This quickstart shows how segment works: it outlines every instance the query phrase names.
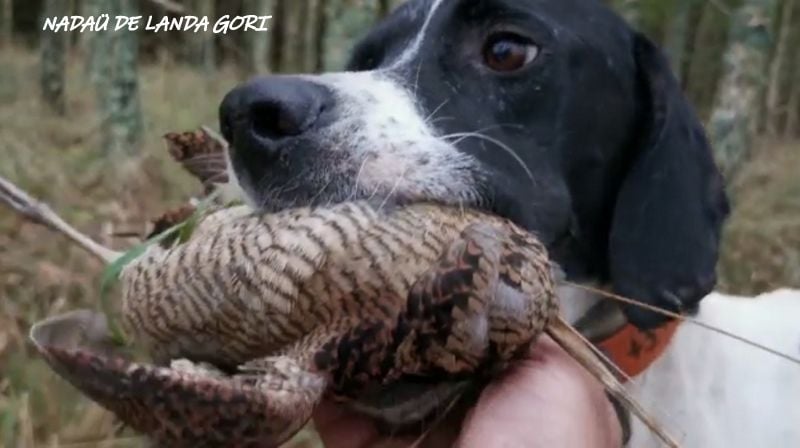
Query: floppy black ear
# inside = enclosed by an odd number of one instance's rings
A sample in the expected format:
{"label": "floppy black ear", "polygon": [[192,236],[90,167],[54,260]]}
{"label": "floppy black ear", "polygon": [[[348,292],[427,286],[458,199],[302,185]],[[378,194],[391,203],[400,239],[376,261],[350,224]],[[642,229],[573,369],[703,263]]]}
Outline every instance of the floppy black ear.
{"label": "floppy black ear", "polygon": [[[620,294],[675,311],[690,309],[716,285],[715,267],[717,260],[722,224],[729,210],[721,176],[713,160],[711,149],[701,124],[687,101],[662,52],[644,36],[636,35],[635,52],[647,114],[642,121],[645,125],[644,133],[618,195],[609,241],[609,267],[614,289]],[[625,311],[632,323],[644,328],[651,327],[664,320],[639,308],[629,307]]]}

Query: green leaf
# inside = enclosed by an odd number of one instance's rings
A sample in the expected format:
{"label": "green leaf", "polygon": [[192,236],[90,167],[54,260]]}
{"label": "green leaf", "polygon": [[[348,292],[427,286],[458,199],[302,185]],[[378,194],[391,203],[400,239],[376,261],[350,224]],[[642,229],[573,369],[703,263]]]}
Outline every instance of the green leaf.
{"label": "green leaf", "polygon": [[190,238],[196,228],[199,221],[200,215],[195,211],[188,219],[183,222],[178,231],[178,244],[183,244],[187,242]]}
{"label": "green leaf", "polygon": [[177,233],[179,237],[179,242],[184,243],[189,240],[200,219],[211,206],[220,192],[215,192],[203,199],[189,218],[182,222],[177,224],[144,242],[134,246],[105,268],[101,276],[100,295],[100,302],[101,308],[107,319],[109,331],[114,342],[121,346],[127,345],[127,339],[122,328],[117,323],[113,316],[113,309],[110,299],[111,291],[118,280],[122,272],[127,265],[145,253],[149,247],[160,242]]}
{"label": "green leaf", "polygon": [[110,301],[110,293],[119,278],[122,271],[128,264],[146,252],[147,248],[154,244],[158,243],[181,229],[183,223],[179,224],[144,242],[135,246],[126,252],[116,260],[106,267],[101,276],[100,297],[101,308],[107,319],[108,323],[108,327],[113,341],[119,345],[126,345],[126,338],[122,328],[118,325],[113,317],[113,308]]}

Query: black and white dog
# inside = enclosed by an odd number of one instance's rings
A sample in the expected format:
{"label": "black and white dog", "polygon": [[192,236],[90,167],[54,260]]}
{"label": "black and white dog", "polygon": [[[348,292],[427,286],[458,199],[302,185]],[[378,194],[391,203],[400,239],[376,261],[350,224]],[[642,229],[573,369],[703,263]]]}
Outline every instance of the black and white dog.
{"label": "black and white dog", "polygon": [[[722,182],[702,127],[680,89],[662,52],[597,0],[415,0],[400,7],[356,46],[346,72],[316,75],[272,76],[256,79],[229,92],[221,107],[221,129],[233,148],[229,158],[239,185],[254,205],[269,209],[368,198],[438,201],[485,209],[506,217],[537,233],[571,280],[607,283],[617,292],[669,310],[690,310],[713,289],[721,228],[729,210]],[[661,318],[633,307],[624,310],[629,320],[642,328],[657,325]],[[564,303],[573,322],[590,306],[589,301]]]}
{"label": "black and white dog", "polygon": [[[346,72],[303,76],[271,76],[256,79],[228,93],[221,107],[221,129],[235,149],[230,156],[235,176],[248,197],[259,206],[275,208],[361,198],[429,199],[491,210],[535,231],[549,247],[552,255],[572,279],[610,283],[621,294],[672,310],[691,308],[714,287],[720,230],[728,208],[721,181],[702,127],[682,93],[662,52],[597,0],[416,0],[404,4],[356,46]],[[658,322],[654,315],[629,307],[627,317],[642,327]]]}

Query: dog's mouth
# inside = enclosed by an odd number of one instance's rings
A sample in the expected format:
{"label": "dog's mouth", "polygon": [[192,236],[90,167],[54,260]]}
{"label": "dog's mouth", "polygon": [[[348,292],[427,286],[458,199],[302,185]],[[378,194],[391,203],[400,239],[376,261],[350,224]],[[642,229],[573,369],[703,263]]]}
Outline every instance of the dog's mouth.
{"label": "dog's mouth", "polygon": [[389,184],[370,190],[343,179],[339,182],[326,182],[323,186],[316,182],[306,185],[299,180],[293,185],[277,185],[255,191],[248,188],[243,188],[247,203],[261,211],[271,213],[297,207],[325,207],[346,202],[365,201],[380,209],[390,209],[418,203],[428,203],[470,209],[476,209],[509,218],[509,214],[504,213],[504,208],[497,207],[484,196],[472,193],[462,194],[443,195],[423,189],[398,189]]}
{"label": "dog's mouth", "polygon": [[497,206],[480,170],[467,164],[452,176],[457,182],[447,176],[436,177],[419,175],[412,169],[383,176],[380,169],[370,168],[368,159],[353,161],[349,151],[327,151],[324,155],[290,157],[268,168],[255,167],[233,157],[230,163],[230,180],[238,185],[247,203],[258,210],[271,213],[291,208],[310,206],[328,206],[351,201],[366,201],[382,208],[422,202],[476,209],[502,215],[503,207]]}
{"label": "dog's mouth", "polygon": [[[234,157],[238,149],[205,127],[197,131],[165,135],[171,154],[210,191],[214,184],[236,186],[227,189],[254,208],[269,213],[296,207],[311,206],[328,206],[350,201],[368,201],[381,208],[386,208],[424,202],[479,210],[506,218],[524,227],[528,220],[520,213],[526,209],[508,188],[502,188],[490,179],[504,177],[498,173],[492,174],[477,164],[464,164],[451,176],[421,177],[402,172],[398,175],[383,177],[367,169],[369,159],[356,164],[347,158],[350,152],[343,150],[326,152],[324,156],[312,156],[300,149],[300,157],[288,157],[265,169],[257,164]],[[453,182],[452,177],[460,177],[460,182]]]}

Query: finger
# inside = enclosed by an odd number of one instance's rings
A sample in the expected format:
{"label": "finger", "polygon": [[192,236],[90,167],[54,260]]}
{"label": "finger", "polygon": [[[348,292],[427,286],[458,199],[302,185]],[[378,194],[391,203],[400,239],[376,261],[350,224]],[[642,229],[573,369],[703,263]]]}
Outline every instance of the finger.
{"label": "finger", "polygon": [[475,448],[487,446],[515,446],[538,447],[552,446],[601,447],[618,447],[621,443],[621,431],[612,407],[601,385],[589,375],[551,340],[544,339],[533,348],[530,357],[513,367],[484,390],[476,407],[469,415],[457,446],[464,448]]}
{"label": "finger", "polygon": [[314,424],[326,448],[437,448],[445,446],[453,446],[463,415],[453,415],[453,422],[448,418],[435,425],[423,434],[411,434],[402,436],[381,434],[370,420],[332,402],[326,402],[319,406],[314,415]]}
{"label": "finger", "polygon": [[315,428],[319,434],[326,448],[364,448],[375,444],[379,437],[378,431],[368,418],[358,415],[342,406],[326,401],[319,405],[315,411],[313,417]]}

